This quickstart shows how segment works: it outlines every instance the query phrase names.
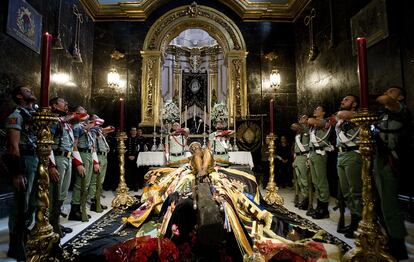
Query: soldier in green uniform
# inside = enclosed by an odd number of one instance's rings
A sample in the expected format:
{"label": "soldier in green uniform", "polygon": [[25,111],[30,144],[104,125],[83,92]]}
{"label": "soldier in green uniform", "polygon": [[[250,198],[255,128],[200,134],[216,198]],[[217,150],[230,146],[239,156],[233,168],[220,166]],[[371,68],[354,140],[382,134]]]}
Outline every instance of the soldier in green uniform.
{"label": "soldier in green uniform", "polygon": [[185,158],[186,158],[185,154],[187,150],[187,143],[189,131],[187,128],[181,128],[180,124],[178,122],[174,122],[172,128],[173,131],[165,138],[165,145],[166,161],[172,163],[177,162]]}
{"label": "soldier in green uniform", "polygon": [[210,134],[209,137],[209,142],[208,146],[211,151],[213,155],[214,159],[220,159],[224,161],[222,162],[218,162],[218,165],[224,166],[228,166],[229,160],[228,147],[229,149],[229,136],[233,134],[235,132],[231,130],[224,130],[225,126],[224,122],[221,120],[216,120],[216,125],[215,123],[216,131]]}
{"label": "soldier in green uniform", "polygon": [[102,187],[105,177],[107,169],[107,156],[110,148],[106,140],[106,134],[107,134],[116,130],[113,126],[109,126],[104,128],[100,127],[105,121],[96,115],[92,115],[91,120],[93,121],[94,127],[91,128],[91,132],[94,132],[95,141],[96,149],[99,165],[99,172],[92,175],[89,187],[89,198],[91,199],[91,203],[90,210],[100,213],[108,207],[100,203],[100,199],[102,191]]}
{"label": "soldier in green uniform", "polygon": [[308,210],[309,201],[308,172],[308,168],[307,163],[309,152],[309,128],[307,124],[308,116],[303,114],[299,119],[298,123],[292,124],[291,129],[296,132],[295,138],[294,153],[294,160],[293,165],[296,175],[301,194],[302,194],[302,201],[298,204],[298,208],[302,210]]}
{"label": "soldier in green uniform", "polygon": [[382,105],[384,109],[376,126],[376,147],[374,162],[374,176],[380,200],[384,227],[389,238],[389,244],[390,254],[394,256],[397,260],[407,259],[407,252],[404,239],[407,234],[404,222],[404,217],[399,205],[398,198],[398,181],[401,171],[400,160],[404,155],[403,153],[409,137],[410,114],[404,102],[406,95],[405,90],[400,87],[392,86],[382,95],[377,98],[377,102]]}
{"label": "soldier in green uniform", "polygon": [[12,179],[14,190],[13,204],[9,218],[8,224],[10,237],[9,248],[7,255],[20,261],[26,261],[25,244],[25,235],[32,221],[34,209],[34,205],[36,201],[36,193],[35,186],[37,179],[37,171],[38,159],[36,153],[36,135],[32,128],[31,121],[33,111],[33,104],[36,100],[31,89],[25,86],[20,86],[13,89],[12,93],[12,97],[17,106],[15,110],[8,118],[5,126],[7,131],[7,153],[4,157],[5,163],[7,163]]}
{"label": "soldier in green uniform", "polygon": [[[86,203],[88,194],[88,190],[92,175],[93,172],[99,172],[99,166],[94,143],[95,142],[94,133],[90,131],[93,124],[86,120],[90,116],[86,115],[84,121],[75,125],[74,130],[75,145],[73,153],[73,163],[77,169],[78,175],[75,180],[72,197],[71,205],[71,209],[68,220],[84,221],[83,222],[88,221],[88,215],[86,211]],[[74,112],[80,114],[87,114],[87,111],[81,106],[76,106]]]}
{"label": "soldier in green uniform", "polygon": [[351,222],[349,226],[345,228],[345,237],[349,238],[353,238],[354,231],[356,231],[362,215],[362,178],[361,174],[362,160],[358,145],[359,129],[356,125],[350,121],[357,109],[359,98],[353,94],[348,94],[341,100],[340,109],[336,115],[336,124],[335,128],[336,132],[336,143],[338,151],[337,164],[337,171],[339,180],[339,184],[341,192],[346,204],[350,211],[351,217]]}
{"label": "soldier in green uniform", "polygon": [[310,127],[310,156],[309,154],[310,171],[312,178],[312,182],[316,192],[317,204],[315,211],[310,214],[315,219],[329,218],[329,213],[328,208],[330,195],[329,192],[329,186],[327,176],[327,150],[331,150],[331,146],[328,139],[331,130],[331,126],[325,117],[326,111],[323,106],[319,105],[314,111],[314,117],[307,120]]}
{"label": "soldier in green uniform", "polygon": [[49,196],[50,200],[50,212],[49,214],[50,222],[54,229],[54,231],[62,237],[67,233],[71,233],[72,229],[60,225],[60,218],[61,208],[66,198],[70,186],[72,169],[72,156],[74,141],[72,126],[69,121],[73,120],[73,115],[67,115],[68,110],[67,103],[63,98],[55,97],[50,100],[49,103],[53,112],[58,114],[59,118],[58,122],[53,124],[51,128],[51,132],[53,135],[54,144],[52,146],[52,158],[49,165],[50,187],[50,192]]}

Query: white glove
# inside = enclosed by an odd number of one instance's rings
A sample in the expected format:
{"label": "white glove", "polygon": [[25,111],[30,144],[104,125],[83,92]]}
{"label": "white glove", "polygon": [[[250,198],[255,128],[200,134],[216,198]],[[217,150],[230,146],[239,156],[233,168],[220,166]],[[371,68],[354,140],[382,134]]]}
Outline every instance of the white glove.
{"label": "white glove", "polygon": [[169,153],[165,153],[166,160],[168,163],[169,159]]}

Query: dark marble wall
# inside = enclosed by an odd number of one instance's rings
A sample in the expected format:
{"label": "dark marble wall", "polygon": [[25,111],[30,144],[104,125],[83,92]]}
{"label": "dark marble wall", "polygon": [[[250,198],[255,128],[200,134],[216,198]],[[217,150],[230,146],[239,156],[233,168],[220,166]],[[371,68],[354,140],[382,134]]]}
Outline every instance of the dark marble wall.
{"label": "dark marble wall", "polygon": [[[72,105],[81,104],[88,107],[90,102],[92,79],[92,69],[94,25],[92,20],[87,16],[78,0],[70,0],[66,1],[62,1],[60,21],[60,34],[63,41],[64,49],[52,49],[51,70],[52,75],[57,72],[69,74],[72,83],[58,84],[52,80],[50,88],[50,97],[57,96],[61,96],[67,99]],[[7,13],[8,1],[0,1],[0,23],[1,27],[0,38],[0,111],[5,114],[14,106],[10,100],[9,92],[15,85],[19,84],[30,85],[38,98],[40,94],[40,82],[41,56],[16,40],[6,33]],[[29,0],[28,2],[42,15],[43,23],[42,31],[51,33],[53,36],[57,36],[59,20],[59,0],[48,1],[36,0]],[[79,12],[83,14],[83,22],[80,28],[80,47],[83,63],[74,63],[71,54],[74,45],[75,27],[76,22],[73,7],[74,3],[78,8]]]}
{"label": "dark marble wall", "polygon": [[[337,110],[341,98],[348,93],[359,94],[359,82],[357,70],[357,56],[353,54],[352,49],[350,19],[370,1],[366,0],[343,1],[320,0],[312,2],[297,20],[295,24],[295,48],[298,108],[305,113],[311,113],[316,104],[321,103],[326,105],[333,112]],[[409,98],[413,97],[414,88],[413,77],[410,73],[413,69],[413,35],[408,31],[413,22],[409,15],[413,8],[410,1],[387,1],[387,11],[389,31],[388,37],[367,49],[368,73],[370,100],[370,107],[376,109],[375,98],[391,85],[401,85],[408,91],[408,104],[412,110],[414,107],[414,100]],[[304,16],[308,15],[313,7],[316,11],[316,17],[314,21],[314,29],[315,43],[319,50],[319,54],[314,61],[308,62],[309,46],[309,36],[308,29],[304,23]],[[329,1],[332,1],[332,15],[330,15]]]}
{"label": "dark marble wall", "polygon": [[[196,1],[200,5],[204,5],[216,8],[231,18],[237,24],[243,35],[249,53],[247,57],[247,80],[250,114],[268,114],[269,102],[270,98],[275,98],[276,104],[276,132],[288,132],[288,125],[284,124],[294,121],[297,115],[296,104],[296,83],[295,78],[293,25],[288,23],[252,22],[245,23],[228,7],[212,1]],[[166,12],[178,6],[191,4],[192,1],[171,1],[151,14],[147,22],[101,22],[95,24],[93,83],[93,93],[98,93],[105,89],[107,73],[112,66],[116,67],[123,79],[128,78],[126,101],[127,127],[137,125],[140,121],[141,60],[140,52],[148,30],[155,21]],[[116,106],[119,95],[106,96],[98,95],[92,100],[94,111],[102,112],[102,116],[108,119],[117,126],[118,107]],[[270,89],[266,84],[273,64],[280,70],[282,78],[282,86],[278,89]],[[110,54],[116,49],[124,51],[126,55],[123,59],[116,61],[110,58]],[[264,58],[264,55],[272,51],[280,56],[272,63]],[[267,132],[268,120],[265,116],[265,132]]]}
{"label": "dark marble wall", "polygon": [[[51,69],[52,74],[59,72],[69,74],[71,81],[70,85],[59,85],[52,81],[50,87],[50,97],[57,96],[61,96],[65,98],[73,105],[79,104],[84,105],[88,108],[90,104],[91,89],[92,83],[92,69],[94,25],[92,20],[87,16],[78,0],[62,0],[60,27],[60,31],[63,42],[64,49],[56,50],[52,50]],[[16,40],[6,33],[7,13],[9,0],[0,1],[0,109],[0,128],[3,127],[5,119],[14,108],[15,104],[11,101],[10,92],[16,85],[30,85],[38,98],[40,94],[40,84],[41,56]],[[53,0],[45,1],[41,0],[27,0],[42,16],[43,22],[42,31],[50,33],[55,36],[57,35],[57,29],[59,13],[59,0]],[[73,63],[71,53],[74,44],[75,26],[75,16],[72,10],[75,3],[79,10],[83,15],[83,23],[80,30],[80,48],[83,60],[83,63]],[[0,193],[11,191],[10,184],[2,168],[3,173],[0,177]],[[0,132],[0,154],[5,151],[5,136]],[[9,206],[2,197],[0,197],[1,206]],[[1,211],[0,217],[5,212]]]}

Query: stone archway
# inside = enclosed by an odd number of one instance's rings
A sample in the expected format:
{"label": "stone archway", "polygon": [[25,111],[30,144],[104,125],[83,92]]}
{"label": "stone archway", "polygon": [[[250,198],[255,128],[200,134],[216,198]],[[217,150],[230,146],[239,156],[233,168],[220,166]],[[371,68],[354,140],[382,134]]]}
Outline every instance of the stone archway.
{"label": "stone archway", "polygon": [[[223,49],[225,56],[225,62],[227,66],[227,84],[228,88],[227,105],[236,105],[234,106],[228,106],[229,112],[229,117],[232,121],[234,115],[242,117],[246,116],[248,111],[246,73],[246,46],[242,34],[234,22],[222,13],[212,8],[193,3],[192,5],[179,7],[170,11],[157,20],[150,29],[145,39],[143,49],[141,52],[143,58],[142,65],[142,81],[141,85],[142,89],[141,106],[141,126],[151,126],[155,124],[160,125],[160,116],[159,112],[161,97],[160,91],[161,79],[160,75],[163,55],[170,42],[181,32],[190,28],[196,28],[203,29],[216,39],[219,44]],[[217,72],[215,72],[213,67],[209,73],[209,88],[212,92],[216,88],[214,84],[217,80]]]}

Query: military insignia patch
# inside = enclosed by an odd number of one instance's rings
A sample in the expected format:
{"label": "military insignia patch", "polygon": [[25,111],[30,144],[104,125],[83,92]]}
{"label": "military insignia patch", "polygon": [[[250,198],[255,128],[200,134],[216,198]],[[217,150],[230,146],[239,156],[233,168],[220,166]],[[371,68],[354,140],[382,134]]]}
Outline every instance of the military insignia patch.
{"label": "military insignia patch", "polygon": [[8,122],[9,125],[13,125],[17,124],[17,118],[10,118],[9,117]]}

